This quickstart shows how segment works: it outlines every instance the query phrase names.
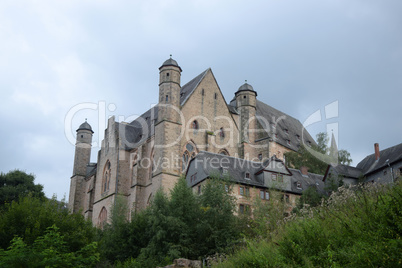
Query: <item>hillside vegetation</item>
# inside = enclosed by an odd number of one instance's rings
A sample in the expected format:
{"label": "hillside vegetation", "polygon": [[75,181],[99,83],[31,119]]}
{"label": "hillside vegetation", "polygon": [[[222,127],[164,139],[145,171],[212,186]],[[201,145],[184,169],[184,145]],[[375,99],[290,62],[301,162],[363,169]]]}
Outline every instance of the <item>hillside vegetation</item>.
{"label": "hillside vegetation", "polygon": [[326,201],[316,208],[303,208],[299,215],[293,215],[278,223],[275,233],[271,238],[263,237],[256,239],[248,240],[245,246],[234,253],[221,263],[217,263],[214,267],[397,267],[402,265],[402,244],[401,240],[402,222],[402,185],[400,181],[393,186],[374,184],[349,188],[341,188]]}

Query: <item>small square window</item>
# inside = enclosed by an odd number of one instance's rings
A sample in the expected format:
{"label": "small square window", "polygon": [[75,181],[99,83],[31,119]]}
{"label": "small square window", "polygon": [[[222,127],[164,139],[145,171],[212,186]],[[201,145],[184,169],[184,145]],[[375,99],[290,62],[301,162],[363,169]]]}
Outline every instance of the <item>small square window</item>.
{"label": "small square window", "polygon": [[264,191],[260,191],[260,197],[261,199],[265,199],[265,192]]}
{"label": "small square window", "polygon": [[266,191],[265,194],[265,199],[268,200],[270,199],[270,196],[268,191]]}
{"label": "small square window", "polygon": [[244,187],[239,187],[239,194],[242,196],[244,196]]}
{"label": "small square window", "polygon": [[282,174],[278,174],[277,176],[278,178],[278,182],[283,182],[283,175]]}
{"label": "small square window", "polygon": [[272,173],[271,177],[273,181],[276,181],[277,179],[277,174],[273,173]]}
{"label": "small square window", "polygon": [[302,190],[302,186],[300,182],[297,182],[297,189]]}

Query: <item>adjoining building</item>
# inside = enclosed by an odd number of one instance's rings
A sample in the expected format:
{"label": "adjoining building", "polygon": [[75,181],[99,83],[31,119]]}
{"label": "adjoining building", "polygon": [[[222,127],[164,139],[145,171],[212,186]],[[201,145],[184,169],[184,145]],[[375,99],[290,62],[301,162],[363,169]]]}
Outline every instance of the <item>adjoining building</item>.
{"label": "adjoining building", "polygon": [[340,184],[340,182],[347,185],[355,185],[359,183],[375,182],[382,183],[393,183],[402,173],[402,143],[380,151],[378,143],[374,143],[374,153],[367,156],[354,167],[346,165],[329,165],[324,176],[324,181],[327,185],[331,183]]}
{"label": "adjoining building", "polygon": [[[202,151],[263,163],[274,156],[284,161],[284,152],[297,151],[301,144],[311,145],[316,143],[298,120],[268,105],[257,99],[257,92],[248,82],[241,85],[230,102],[226,102],[211,68],[207,69],[181,87],[181,68],[175,60],[171,58],[163,63],[159,70],[159,91],[158,104],[144,113],[133,122],[116,122],[114,116],[108,120],[100,150],[98,151],[96,163],[90,163],[91,148],[93,131],[87,121],[77,128],[77,139],[73,172],[71,179],[69,198],[69,211],[82,213],[95,224],[101,225],[107,222],[118,195],[126,202],[130,212],[143,209],[149,204],[158,189],[162,188],[168,192],[175,184],[177,180],[186,170],[188,163]],[[298,172],[284,169],[283,180],[293,181],[288,187],[289,193],[294,189],[293,180]],[[271,171],[262,171],[266,185],[265,177]],[[252,177],[260,175],[253,173]]]}
{"label": "adjoining building", "polygon": [[311,187],[315,189],[320,193],[325,194],[323,176],[307,172],[306,167],[299,170],[286,167],[283,160],[277,158],[275,155],[262,162],[257,162],[209,152],[201,151],[195,158],[190,161],[186,174],[186,179],[188,184],[195,192],[200,194],[202,190],[202,185],[212,178],[217,179],[221,179],[227,182],[226,190],[236,197],[238,213],[243,214],[245,211],[250,210],[257,198],[266,201],[270,201],[272,193],[282,195],[282,200],[288,204],[288,213],[296,206],[297,202],[303,191]]}

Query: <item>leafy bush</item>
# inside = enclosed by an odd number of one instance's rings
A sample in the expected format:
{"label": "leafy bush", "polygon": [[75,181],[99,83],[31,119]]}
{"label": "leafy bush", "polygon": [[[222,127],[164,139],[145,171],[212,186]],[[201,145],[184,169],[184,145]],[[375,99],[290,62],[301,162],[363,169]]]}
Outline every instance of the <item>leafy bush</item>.
{"label": "leafy bush", "polygon": [[303,216],[293,216],[273,239],[269,239],[257,242],[249,242],[247,247],[231,256],[226,262],[215,265],[219,267],[341,267],[345,266],[352,267],[394,267],[401,266],[400,254],[402,247],[401,237],[402,229],[402,182],[394,185],[369,185],[356,187],[348,189],[342,188],[331,196],[325,204],[313,209],[302,209]]}
{"label": "leafy bush", "polygon": [[[154,267],[158,265],[167,265],[177,258],[199,259],[203,256],[223,251],[234,244],[240,237],[241,228],[239,227],[237,218],[234,214],[234,200],[225,190],[225,182],[217,179],[211,179],[203,187],[201,196],[195,195],[184,178],[180,178],[178,182],[172,190],[169,197],[162,191],[157,192],[151,205],[146,209],[133,215],[130,223],[126,219],[114,220],[120,217],[113,215],[116,211],[112,212],[112,224],[106,227],[101,234],[100,247],[101,253],[109,262],[114,263],[119,267]],[[125,212],[119,211],[120,215],[125,215]]]}
{"label": "leafy bush", "polygon": [[15,235],[19,237],[29,246],[33,244],[38,237],[44,235],[48,227],[55,225],[59,228],[59,232],[63,235],[69,251],[74,252],[80,249],[86,245],[94,241],[95,237],[95,229],[90,222],[85,220],[81,214],[70,214],[65,203],[57,201],[55,198],[50,200],[38,198],[29,195],[19,199],[18,201],[14,201],[10,204],[6,204],[4,210],[0,215],[0,248],[7,249]]}
{"label": "leafy bush", "polygon": [[32,245],[27,245],[22,238],[17,236],[12,239],[10,248],[9,246],[8,251],[0,250],[0,266],[3,267],[93,267],[99,260],[99,253],[97,253],[97,243],[93,242],[87,245],[75,252],[70,252],[66,242],[56,226],[54,225],[49,227],[43,236],[38,236]]}

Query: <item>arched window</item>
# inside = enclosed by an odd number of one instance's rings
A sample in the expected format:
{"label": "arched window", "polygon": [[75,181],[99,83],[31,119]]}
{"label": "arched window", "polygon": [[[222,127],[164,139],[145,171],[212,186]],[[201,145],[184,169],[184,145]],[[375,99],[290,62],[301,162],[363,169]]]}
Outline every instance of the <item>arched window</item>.
{"label": "arched window", "polygon": [[223,149],[219,151],[219,154],[225,155],[229,156],[229,154],[227,150],[225,149]]}
{"label": "arched window", "polygon": [[197,120],[194,120],[192,124],[192,128],[194,129],[198,129],[199,127]]}
{"label": "arched window", "polygon": [[111,174],[111,165],[109,161],[108,160],[105,166],[103,175],[102,184],[102,193],[108,190],[109,190]]}
{"label": "arched window", "polygon": [[152,193],[151,193],[148,198],[147,202],[147,206],[150,205],[150,204],[152,200]]}
{"label": "arched window", "polygon": [[103,229],[107,222],[107,211],[105,207],[103,207],[100,212],[98,219],[98,226]]}
{"label": "arched window", "polygon": [[184,151],[182,155],[182,171],[184,172],[187,168],[189,161],[196,156],[197,152],[198,154],[196,147],[193,143],[189,142],[190,143],[187,143],[184,149]]}

